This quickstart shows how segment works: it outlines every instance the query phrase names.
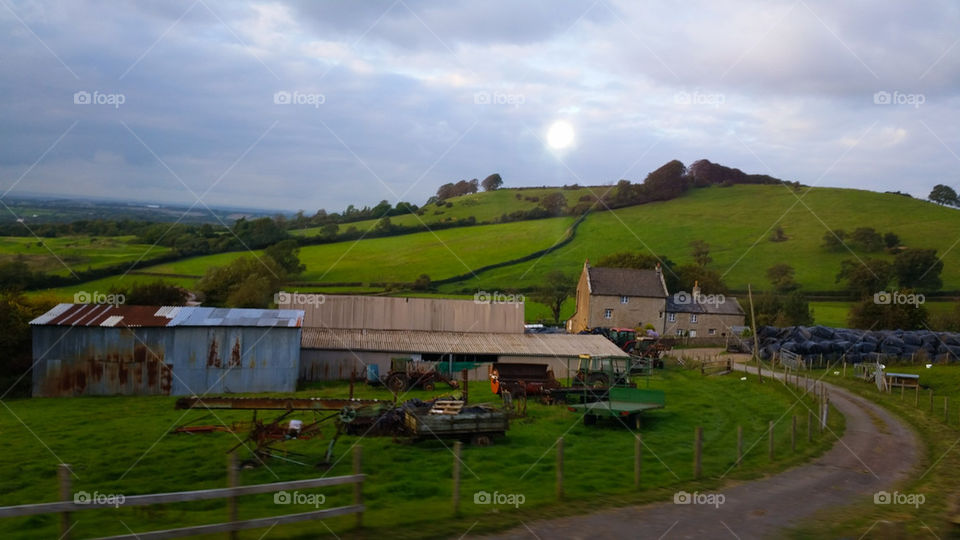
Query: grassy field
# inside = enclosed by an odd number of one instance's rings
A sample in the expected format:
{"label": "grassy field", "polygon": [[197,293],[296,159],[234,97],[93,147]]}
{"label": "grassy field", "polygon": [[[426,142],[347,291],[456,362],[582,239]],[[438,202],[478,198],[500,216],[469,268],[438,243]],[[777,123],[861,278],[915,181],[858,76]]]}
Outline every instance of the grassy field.
{"label": "grassy field", "polygon": [[[534,251],[549,247],[563,238],[573,218],[555,218],[516,223],[441,230],[394,237],[379,238],[302,247],[299,257],[307,268],[297,281],[348,282],[413,282],[420,274],[427,273],[434,280],[469,272],[473,268],[522,256]],[[246,252],[233,252],[187,259],[145,268],[143,272],[202,276],[208,267],[225,264]]]}
{"label": "grassy field", "polygon": [[[454,197],[446,201],[451,207],[432,205],[427,206],[423,216],[410,215],[396,216],[389,218],[393,224],[407,226],[419,226],[474,217],[478,223],[491,223],[502,215],[518,211],[526,211],[538,207],[539,201],[528,200],[532,198],[542,199],[547,194],[559,191],[565,196],[570,207],[575,206],[581,197],[587,195],[602,195],[612,186],[595,186],[590,188],[564,189],[558,187],[515,190],[506,189]],[[365,220],[340,225],[340,232],[344,232],[352,226],[363,232],[373,227],[380,220]],[[314,236],[321,233],[321,228],[316,227],[291,231],[296,236]]]}
{"label": "grassy field", "polygon": [[[670,499],[676,490],[716,490],[722,476],[733,481],[754,478],[803,461],[825,450],[834,441],[826,437],[799,445],[796,455],[789,451],[789,415],[797,403],[781,385],[758,385],[737,375],[709,377],[671,367],[654,375],[649,387],[666,390],[668,408],[647,414],[643,429],[645,449],[641,491],[632,487],[633,435],[616,422],[585,427],[578,416],[562,407],[530,403],[527,417],[514,420],[506,437],[491,447],[463,447],[462,515],[453,517],[450,504],[452,456],[443,442],[397,443],[388,438],[342,437],[335,453],[343,459],[327,472],[278,460],[239,475],[242,485],[350,473],[349,449],[355,444],[363,445],[367,512],[359,538],[426,538],[485,532],[520,525],[522,520],[591,511],[606,506]],[[224,486],[226,450],[238,441],[232,434],[166,435],[171,426],[203,417],[203,413],[174,411],[172,397],[107,397],[93,398],[8,400],[0,418],[0,468],[19,473],[0,478],[0,505],[55,500],[57,457],[74,466],[73,490],[126,495]],[[124,533],[173,526],[214,522],[225,518],[225,506],[219,501],[138,508],[125,508],[77,513],[76,537]],[[48,538],[56,535],[57,516],[0,520],[0,535],[11,538]],[[349,531],[352,517],[271,529],[270,538],[314,538],[331,530],[340,536]],[[239,516],[245,518],[311,510],[315,507],[277,507],[270,494],[241,498]],[[554,461],[552,446],[559,436],[565,437],[567,504],[557,504],[553,496]],[[474,505],[473,494],[480,490],[524,495],[522,507]],[[692,438],[695,426],[704,426],[704,480],[692,480]],[[306,453],[308,462],[320,461],[327,441],[291,441],[288,449]],[[768,421],[781,418],[776,434],[778,460],[769,463],[764,435]],[[302,396],[344,396],[344,383],[329,383],[298,392]],[[350,488],[323,490],[328,508],[350,502]],[[743,425],[747,454],[742,467],[734,469],[737,425]],[[495,402],[486,382],[475,382],[470,386],[472,402]],[[359,388],[357,396],[390,399],[386,389]],[[217,412],[224,423],[249,419],[248,414]],[[833,414],[834,430],[842,432],[842,417]],[[257,539],[264,532],[255,530],[240,537]],[[416,390],[403,398],[430,396]]]}
{"label": "grassy field", "polygon": [[[888,371],[919,373],[922,388],[918,407],[912,391],[901,397],[897,390],[889,394],[878,392],[875,385],[852,378],[852,370],[848,370],[847,378],[828,374],[825,380],[845,387],[880,404],[905,420],[918,433],[921,444],[919,468],[895,489],[902,494],[923,494],[925,501],[917,507],[900,504],[875,504],[872,499],[863,500],[851,507],[821,513],[817,518],[790,532],[790,538],[956,538],[958,534],[957,521],[960,516],[960,490],[956,481],[956,472],[960,466],[960,454],[957,450],[960,431],[960,365],[935,365],[929,369],[922,366],[889,366]],[[949,397],[948,417],[944,419],[943,396]],[[929,405],[928,388],[934,391],[934,406],[932,412]]]}
{"label": "grassy field", "polygon": [[75,236],[37,239],[31,237],[0,237],[0,264],[22,255],[32,270],[59,275],[68,275],[71,270],[76,271],[106,267],[122,263],[132,263],[143,257],[148,260],[168,254],[171,250],[166,247],[134,243],[135,237],[131,236],[103,237]]}
{"label": "grassy field", "polygon": [[[851,252],[831,253],[819,248],[827,228],[850,231],[861,226],[873,227],[880,232],[896,232],[905,246],[937,249],[945,265],[942,275],[945,289],[960,289],[960,250],[950,250],[960,229],[960,211],[901,196],[849,189],[815,188],[798,203],[793,191],[783,186],[742,186],[696,189],[677,199],[593,214],[582,224],[574,241],[540,260],[491,271],[465,284],[469,287],[487,288],[504,282],[520,287],[533,285],[541,273],[549,269],[559,269],[571,275],[579,272],[585,258],[595,261],[602,256],[619,251],[653,252],[665,255],[678,264],[691,262],[689,242],[700,239],[710,243],[713,262],[708,266],[721,273],[728,287],[744,291],[749,283],[760,289],[768,287],[765,270],[777,263],[787,263],[795,268],[797,282],[806,290],[824,291],[840,289],[834,281],[842,260],[855,258]],[[769,241],[770,230],[776,224],[782,226],[789,240],[777,243]],[[858,257],[892,258],[886,253],[856,253]]]}
{"label": "grassy field", "polygon": [[[814,313],[814,318],[815,324],[834,327],[846,327],[848,315],[853,302],[837,301],[814,301],[809,303]],[[927,301],[924,305],[928,312],[929,316],[946,313],[954,309],[956,303],[948,301]]]}

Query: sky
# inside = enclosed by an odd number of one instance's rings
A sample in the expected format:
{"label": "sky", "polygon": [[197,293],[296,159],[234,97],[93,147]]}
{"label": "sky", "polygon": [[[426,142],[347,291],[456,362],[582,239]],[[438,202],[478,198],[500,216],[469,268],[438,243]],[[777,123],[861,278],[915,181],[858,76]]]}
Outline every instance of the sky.
{"label": "sky", "polygon": [[[116,2],[0,0],[0,199],[29,193],[312,212],[403,200],[421,204],[443,183],[500,173],[507,187],[642,181],[646,174],[673,158],[688,164],[703,159],[810,185],[907,192],[924,198],[936,183],[960,188],[960,3],[950,2],[689,1],[685,2],[587,1],[300,1],[250,2],[209,0]],[[549,135],[558,124],[566,138]]]}

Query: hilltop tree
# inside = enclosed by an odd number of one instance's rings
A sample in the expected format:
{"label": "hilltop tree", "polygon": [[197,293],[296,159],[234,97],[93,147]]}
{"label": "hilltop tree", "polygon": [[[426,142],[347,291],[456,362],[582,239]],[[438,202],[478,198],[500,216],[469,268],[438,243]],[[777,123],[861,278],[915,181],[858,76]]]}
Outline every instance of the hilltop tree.
{"label": "hilltop tree", "polygon": [[702,294],[717,294],[727,292],[727,288],[720,275],[717,271],[693,264],[687,264],[676,268],[679,284],[684,290],[691,291],[694,284],[698,284],[701,289]]}
{"label": "hilltop tree", "polygon": [[694,240],[689,244],[692,249],[691,253],[697,265],[704,267],[710,262],[712,262],[712,258],[709,255],[710,251],[710,247],[708,243],[702,240]]}
{"label": "hilltop tree", "polygon": [[503,185],[503,181],[499,173],[494,173],[485,178],[481,183],[482,188],[486,191],[493,191],[499,189]]}
{"label": "hilltop tree", "polygon": [[545,196],[541,199],[540,204],[546,211],[552,215],[561,215],[565,210],[567,206],[567,201],[565,196],[561,192],[557,191],[558,192],[553,192]]}
{"label": "hilltop tree", "polygon": [[668,291],[677,291],[680,287],[680,278],[674,269],[675,263],[665,256],[658,256],[653,254],[649,254],[630,252],[618,252],[599,258],[596,263],[596,267],[619,268],[628,268],[646,270],[652,270],[656,268],[658,263],[661,265],[661,271]]}
{"label": "hilltop tree", "polygon": [[278,290],[285,276],[283,268],[269,256],[256,258],[252,256],[242,256],[223,266],[208,268],[204,276],[197,284],[197,289],[204,297],[206,303],[214,306],[235,307],[248,307],[265,308],[270,304],[272,295]]}
{"label": "hilltop tree", "polygon": [[841,271],[836,277],[836,282],[843,284],[844,288],[859,297],[867,297],[886,289],[893,276],[893,271],[890,263],[879,259],[869,258],[864,260],[844,260],[841,264]]}
{"label": "hilltop tree", "polygon": [[924,290],[935,290],[941,288],[942,282],[940,275],[944,266],[943,261],[937,257],[935,249],[907,249],[894,256],[893,271],[898,281],[900,287]]}
{"label": "hilltop tree", "polygon": [[883,237],[885,245],[887,249],[893,249],[899,247],[901,241],[899,236],[892,232],[887,232]]}
{"label": "hilltop tree", "polygon": [[883,241],[883,237],[872,228],[868,227],[858,227],[850,236],[851,243],[860,250],[867,252],[874,252],[881,251],[884,245]]}
{"label": "hilltop tree", "polygon": [[771,283],[775,291],[781,293],[786,293],[797,289],[799,286],[794,280],[795,271],[793,267],[784,263],[779,263],[767,269],[766,276]]}
{"label": "hilltop tree", "polygon": [[937,184],[932,190],[928,197],[931,201],[941,205],[956,206],[960,205],[960,200],[955,190],[947,185]]}
{"label": "hilltop tree", "polygon": [[300,248],[296,240],[292,239],[288,239],[280,242],[269,247],[264,250],[264,254],[272,259],[282,268],[286,275],[296,275],[301,273],[306,269],[305,265],[301,264],[299,257]]}
{"label": "hilltop tree", "polygon": [[821,245],[824,249],[833,252],[839,252],[845,250],[846,248],[844,241],[846,237],[846,232],[841,229],[827,231],[823,236],[823,241]]}
{"label": "hilltop tree", "polygon": [[683,163],[678,160],[672,160],[654,171],[648,174],[643,183],[643,193],[647,201],[671,200],[679,196],[689,188],[686,177],[687,170]]}
{"label": "hilltop tree", "polygon": [[553,315],[555,323],[559,323],[562,307],[567,298],[575,293],[575,281],[557,269],[547,273],[544,277],[542,285],[535,290],[532,296],[533,300],[547,305],[550,309]]}

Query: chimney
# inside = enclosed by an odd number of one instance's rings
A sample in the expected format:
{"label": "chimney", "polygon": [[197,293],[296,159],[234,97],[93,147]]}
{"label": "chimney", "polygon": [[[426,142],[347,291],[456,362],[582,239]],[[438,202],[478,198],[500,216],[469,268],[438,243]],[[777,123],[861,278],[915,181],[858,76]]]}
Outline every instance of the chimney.
{"label": "chimney", "polygon": [[660,262],[657,262],[656,265],[655,270],[657,275],[660,275],[661,273],[661,266]]}
{"label": "chimney", "polygon": [[698,284],[698,281],[695,281],[692,291],[692,296],[694,301],[697,302],[700,295],[701,290]]}

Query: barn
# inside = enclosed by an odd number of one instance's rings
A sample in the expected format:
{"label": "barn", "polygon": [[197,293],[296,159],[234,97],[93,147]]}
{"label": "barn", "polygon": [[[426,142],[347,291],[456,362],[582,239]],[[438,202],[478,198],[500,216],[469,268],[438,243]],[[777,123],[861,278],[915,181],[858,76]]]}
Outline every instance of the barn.
{"label": "barn", "polygon": [[204,307],[170,307],[90,304],[60,304],[31,322],[33,346],[33,397],[96,395],[196,395],[244,392],[286,392],[295,391],[299,361],[303,311],[292,310],[236,309]]}
{"label": "barn", "polygon": [[[402,357],[428,361],[473,362],[523,362],[548,364],[558,377],[566,377],[570,368],[575,369],[579,355],[626,357],[625,353],[602,336],[525,332],[523,303],[490,302],[450,299],[280,293],[281,309],[304,308],[300,377],[305,380],[346,380],[355,372],[361,375],[373,364],[381,374],[389,370],[391,358]],[[486,367],[478,367],[471,374],[471,378],[487,378]]]}

